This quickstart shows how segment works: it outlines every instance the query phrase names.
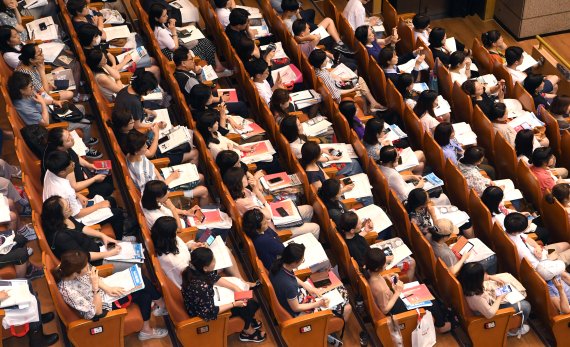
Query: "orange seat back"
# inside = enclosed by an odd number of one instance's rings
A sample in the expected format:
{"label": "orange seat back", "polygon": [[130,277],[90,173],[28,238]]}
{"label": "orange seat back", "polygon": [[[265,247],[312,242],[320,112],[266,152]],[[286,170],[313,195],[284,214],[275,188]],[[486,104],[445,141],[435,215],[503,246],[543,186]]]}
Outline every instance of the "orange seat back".
{"label": "orange seat back", "polygon": [[467,183],[465,178],[453,163],[447,158],[445,169],[445,188],[448,193],[450,198],[455,205],[460,209],[467,212],[469,209],[468,203],[469,199],[469,195]]}

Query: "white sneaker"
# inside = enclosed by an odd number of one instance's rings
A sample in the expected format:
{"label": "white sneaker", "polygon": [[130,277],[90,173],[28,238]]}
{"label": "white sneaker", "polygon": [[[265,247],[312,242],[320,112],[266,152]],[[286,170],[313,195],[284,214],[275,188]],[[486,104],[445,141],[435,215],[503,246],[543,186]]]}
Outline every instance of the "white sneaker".
{"label": "white sneaker", "polygon": [[146,333],[142,331],[138,333],[138,339],[141,341],[152,339],[155,339],[162,338],[168,335],[168,330],[159,328],[154,328],[151,333]]}
{"label": "white sneaker", "polygon": [[126,242],[135,243],[137,240],[135,236],[123,236],[121,240],[121,241]]}
{"label": "white sneaker", "polygon": [[164,316],[168,315],[168,311],[167,311],[166,307],[157,306],[152,310],[153,315],[158,317],[160,316]]}
{"label": "white sneaker", "polygon": [[515,337],[515,336],[519,337],[523,335],[524,335],[530,331],[530,329],[529,325],[525,324],[523,324],[523,325],[521,328],[514,332],[507,332],[507,336],[510,337]]}

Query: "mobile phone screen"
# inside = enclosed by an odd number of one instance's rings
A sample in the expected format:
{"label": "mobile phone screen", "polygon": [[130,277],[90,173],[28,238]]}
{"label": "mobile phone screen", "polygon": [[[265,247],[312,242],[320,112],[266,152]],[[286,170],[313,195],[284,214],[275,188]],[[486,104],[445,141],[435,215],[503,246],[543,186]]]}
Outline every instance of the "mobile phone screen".
{"label": "mobile phone screen", "polygon": [[501,296],[501,295],[510,293],[512,290],[510,286],[508,285],[506,285],[502,287],[496,289],[496,296]]}
{"label": "mobile phone screen", "polygon": [[459,253],[462,255],[468,252],[473,249],[474,245],[472,243],[468,242],[460,251]]}
{"label": "mobile phone screen", "polygon": [[93,200],[89,200],[87,203],[86,207],[89,207],[94,205],[94,201]]}
{"label": "mobile phone screen", "polygon": [[194,215],[199,222],[201,223],[205,220],[205,216],[202,211],[198,210],[197,210]]}
{"label": "mobile phone screen", "polygon": [[278,207],[276,210],[279,214],[281,217],[285,217],[289,215],[288,214],[286,210],[282,207]]}
{"label": "mobile phone screen", "polygon": [[349,185],[353,183],[354,182],[350,179],[352,178],[345,178],[343,181],[344,185]]}
{"label": "mobile phone screen", "polygon": [[206,241],[206,243],[209,247],[215,240],[215,237],[212,235],[210,235]]}
{"label": "mobile phone screen", "polygon": [[279,182],[283,180],[282,179],[281,177],[276,177],[271,179],[268,180],[268,181],[270,184],[274,184]]}

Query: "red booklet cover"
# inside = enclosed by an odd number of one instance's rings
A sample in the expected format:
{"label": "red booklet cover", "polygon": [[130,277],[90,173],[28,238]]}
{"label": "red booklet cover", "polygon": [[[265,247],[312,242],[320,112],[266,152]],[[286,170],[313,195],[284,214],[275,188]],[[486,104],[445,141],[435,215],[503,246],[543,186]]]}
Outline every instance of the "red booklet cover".
{"label": "red booklet cover", "polygon": [[250,123],[249,126],[252,130],[252,131],[242,134],[246,139],[257,135],[264,134],[265,132],[265,131],[261,126],[256,123]]}
{"label": "red booklet cover", "polygon": [[234,299],[235,301],[248,300],[253,298],[253,291],[251,290],[247,290],[249,291],[234,292]]}
{"label": "red booklet cover", "polygon": [[95,166],[95,171],[98,173],[108,174],[111,170],[112,168],[112,164],[111,160],[97,160],[93,162],[94,168]]}
{"label": "red booklet cover", "polygon": [[412,305],[426,301],[433,300],[435,299],[425,284],[420,284],[420,285],[410,288],[405,289],[402,291],[401,298],[405,298]]}
{"label": "red booklet cover", "polygon": [[291,184],[291,179],[287,173],[288,172],[279,172],[281,173],[277,173],[263,176],[264,179],[269,187],[272,189],[283,186],[287,186]]}
{"label": "red booklet cover", "polygon": [[240,101],[238,99],[238,98],[236,89],[218,89],[217,91],[219,96],[224,95],[228,95],[229,97],[229,99],[225,101],[229,103]]}
{"label": "red booklet cover", "polygon": [[269,152],[269,150],[266,143],[264,142],[260,142],[253,145],[246,145],[249,149],[253,146],[253,152],[243,152],[243,157],[250,156],[260,155]]}

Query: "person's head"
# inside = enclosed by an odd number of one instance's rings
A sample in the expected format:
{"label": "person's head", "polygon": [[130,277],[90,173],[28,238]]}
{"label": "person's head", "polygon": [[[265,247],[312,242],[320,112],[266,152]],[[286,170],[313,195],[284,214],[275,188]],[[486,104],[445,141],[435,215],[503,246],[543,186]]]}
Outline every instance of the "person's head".
{"label": "person's head", "polygon": [[19,59],[21,63],[27,66],[34,66],[44,61],[43,51],[37,44],[33,43],[29,43],[22,46],[21,53]]}
{"label": "person's head", "polygon": [[74,146],[74,141],[73,137],[69,131],[64,128],[57,127],[55,128],[51,128],[48,132],[47,143],[47,147],[51,149],[57,149],[62,151],[66,151]]}
{"label": "person's head", "polygon": [[254,80],[255,81],[260,82],[264,81],[268,78],[269,74],[268,64],[262,59],[257,59],[249,63],[249,68],[251,76]]}
{"label": "person's head", "polygon": [[508,47],[507,46],[504,41],[502,36],[498,30],[492,30],[487,32],[486,32],[481,35],[481,40],[485,48],[489,49],[490,50],[498,50],[496,49],[504,50]]}
{"label": "person's head", "polygon": [[282,0],[281,4],[281,8],[284,14],[285,13],[295,13],[299,10],[300,6],[299,1],[297,0]]}
{"label": "person's head", "polygon": [[15,71],[9,78],[7,83],[9,95],[13,101],[21,99],[25,97],[29,97],[34,95],[34,90],[33,88],[31,76],[23,72]]}
{"label": "person's head", "polygon": [[6,53],[7,52],[14,52],[18,51],[14,48],[22,44],[22,42],[19,33],[11,26],[4,25],[0,27],[0,52]]}
{"label": "person's head", "polygon": [[366,144],[371,145],[375,145],[379,143],[381,138],[385,135],[384,129],[385,123],[383,119],[379,118],[373,118],[366,123],[365,128],[364,134],[362,140]]}
{"label": "person's head", "polygon": [[305,245],[298,243],[289,243],[285,248],[282,253],[273,263],[271,267],[271,273],[276,274],[284,265],[290,269],[294,269],[298,267],[304,261]]}
{"label": "person's head", "polygon": [[364,260],[365,268],[367,272],[378,273],[383,271],[386,264],[386,256],[383,250],[379,248],[371,248],[365,253]]}
{"label": "person's head", "polygon": [[540,262],[536,268],[536,272],[546,281],[551,281],[556,277],[562,275],[566,270],[566,266],[563,260],[557,260],[556,261]]}
{"label": "person's head", "polygon": [[462,90],[472,98],[478,97],[482,95],[485,91],[484,85],[481,83],[475,80],[466,80],[462,85]]}
{"label": "person's head", "polygon": [[565,206],[569,205],[570,201],[570,184],[566,183],[560,183],[555,185],[552,189],[551,193],[547,198],[547,199],[549,203],[553,203],[555,198],[558,202],[559,202],[564,206]]}
{"label": "person's head", "polygon": [[456,51],[451,54],[449,60],[451,70],[452,69],[463,68],[465,65],[467,55],[462,51]]}
{"label": "person's head", "polygon": [[413,88],[414,80],[413,76],[411,74],[407,73],[401,73],[403,74],[399,74],[395,82],[395,86],[396,88],[404,98],[410,94]]}
{"label": "person's head", "polygon": [[554,115],[566,117],[570,117],[570,96],[564,95],[557,95],[553,100],[550,106],[550,112]]}
{"label": "person's head", "polygon": [[215,136],[217,134],[219,127],[220,116],[218,112],[213,110],[208,109],[202,114],[198,120],[197,125],[197,129],[202,135],[206,144],[208,147],[210,143],[219,144],[220,140]]}
{"label": "person's head", "polygon": [[405,203],[406,210],[410,213],[423,208],[427,207],[429,200],[430,202],[429,196],[426,191],[422,188],[414,188],[409,192],[408,197]]}
{"label": "person's head", "polygon": [[394,48],[390,46],[384,46],[380,51],[377,59],[378,63],[381,68],[387,68],[394,65],[398,64],[398,57]]}
{"label": "person's head", "polygon": [[42,228],[46,236],[51,240],[57,230],[65,230],[65,220],[70,217],[72,212],[69,201],[56,195],[50,197],[43,202],[41,217],[41,222]]}
{"label": "person's head", "polygon": [[271,97],[269,105],[271,112],[275,115],[283,115],[287,114],[290,104],[290,93],[287,89],[277,88],[273,93]]}
{"label": "person's head", "polygon": [[189,96],[190,105],[192,109],[197,110],[205,110],[206,106],[211,104],[213,101],[212,89],[208,86],[200,83],[194,86],[191,90]]}
{"label": "person's head", "polygon": [[420,31],[428,29],[428,28],[430,24],[430,20],[429,16],[420,14],[416,14],[412,19],[412,23],[416,31]]}
{"label": "person's head", "polygon": [[474,146],[466,149],[464,153],[464,156],[460,159],[461,163],[468,165],[478,165],[483,161],[485,154],[485,149],[479,146]]}
{"label": "person's head", "polygon": [[147,135],[142,133],[135,129],[132,129],[127,135],[126,148],[127,154],[134,156],[144,155],[147,149],[147,145],[146,141],[147,139]]}
{"label": "person's head", "polygon": [[142,196],[141,197],[141,204],[144,209],[149,210],[155,210],[160,208],[160,204],[165,203],[168,198],[168,185],[164,182],[160,180],[151,180],[145,184]]}
{"label": "person's head", "polygon": [[96,49],[92,49],[87,52],[86,59],[87,64],[92,71],[103,71],[102,67],[106,65],[107,63],[107,59],[105,55],[101,50]]}
{"label": "person's head", "polygon": [[96,46],[100,44],[102,39],[101,37],[102,33],[96,26],[89,23],[87,23],[77,28],[77,34],[80,44],[84,47],[89,47]]}
{"label": "person's head", "polygon": [[523,233],[528,227],[528,221],[527,217],[522,214],[518,212],[512,212],[507,215],[504,220],[504,226],[507,233],[511,235],[515,235]]}
{"label": "person's head", "polygon": [[488,113],[487,116],[492,122],[499,122],[506,121],[508,117],[508,114],[506,105],[502,102],[498,102],[492,105],[492,107]]}
{"label": "person's head", "polygon": [[426,112],[435,118],[434,108],[438,107],[437,106],[437,99],[438,95],[436,91],[430,90],[426,90],[421,93],[413,110],[418,117],[422,117]]}
{"label": "person's head", "polygon": [[179,250],[177,246],[177,241],[176,239],[178,226],[175,218],[168,216],[162,216],[156,220],[154,224],[151,229],[151,236],[152,240],[157,256],[165,255],[170,254],[178,254]]}
{"label": "person's head", "polygon": [[87,5],[87,1],[85,0],[69,0],[67,3],[67,7],[68,11],[72,17],[80,16],[84,16],[88,15],[89,11]]}
{"label": "person's head", "polygon": [[214,0],[214,5],[215,3],[216,8],[218,8],[222,9],[227,7],[230,2],[229,0]]}
{"label": "person's head", "polygon": [[524,79],[523,84],[524,88],[532,95],[535,95],[539,93],[543,90],[544,86],[544,75],[530,74]]}
{"label": "person's head", "polygon": [[317,162],[321,155],[321,148],[317,143],[312,141],[308,141],[302,145],[301,150],[301,157],[300,162],[302,167],[306,169],[308,165],[312,164]]}
{"label": "person's head", "polygon": [[167,7],[161,3],[155,2],[150,6],[148,15],[150,27],[154,29],[158,26],[161,26],[169,20]]}
{"label": "person's head", "polygon": [[303,37],[307,36],[310,32],[310,28],[308,24],[305,20],[301,19],[298,19],[294,21],[292,25],[292,29],[294,36]]}
{"label": "person's head", "polygon": [[397,150],[395,146],[390,145],[386,145],[388,146],[383,146],[380,150],[380,162],[381,164],[386,166],[390,165],[394,165],[397,161],[399,155]]}
{"label": "person's head", "polygon": [[350,128],[353,128],[355,121],[354,116],[355,118],[357,110],[355,102],[351,100],[342,100],[339,105],[339,109],[341,113],[346,119]]}
{"label": "person's head", "polygon": [[531,157],[529,161],[533,166],[538,167],[549,167],[554,164],[555,158],[552,149],[549,147],[537,147],[533,152]]}
{"label": "person's head", "polygon": [[459,232],[459,230],[449,219],[441,218],[434,222],[435,225],[427,229],[430,234],[433,241],[439,243],[443,243],[449,240],[452,235],[457,235]]}
{"label": "person's head", "polygon": [[261,57],[261,53],[259,49],[254,40],[253,40],[245,36],[240,37],[238,42],[236,51],[241,60],[245,62],[253,58],[251,57],[259,58]]}
{"label": "person's head", "polygon": [[345,237],[349,236],[358,232],[358,228],[359,220],[358,216],[355,212],[351,211],[347,211],[341,215],[338,221],[337,226],[338,231]]}
{"label": "person's head", "polygon": [[3,0],[1,1],[0,2],[0,12],[12,12],[17,8],[18,2],[15,0]]}
{"label": "person's head", "polygon": [[338,200],[341,194],[341,185],[339,179],[335,178],[329,178],[323,182],[321,187],[318,192],[320,198],[326,204],[327,202],[334,201]]}
{"label": "person's head", "polygon": [[53,276],[56,282],[59,282],[64,279],[72,279],[86,274],[89,270],[89,263],[88,265],[89,257],[86,252],[79,250],[69,250],[62,253],[60,257],[60,263],[58,266],[51,270]]}
{"label": "person's head", "polygon": [[235,8],[230,12],[229,19],[229,25],[233,27],[234,29],[239,31],[244,30],[247,28],[249,21],[249,17],[250,13],[246,10],[241,8]]}
{"label": "person's head", "polygon": [[314,49],[310,54],[308,59],[310,64],[315,68],[318,69],[322,68],[326,65],[327,56],[324,50],[320,49]]}
{"label": "person's head", "polygon": [[229,150],[222,150],[216,156],[215,160],[220,172],[220,175],[223,177],[226,172],[229,168],[236,167],[241,167],[240,157],[235,151]]}
{"label": "person's head", "polygon": [[374,31],[373,31],[371,26],[367,25],[362,25],[355,30],[355,36],[358,41],[364,45],[370,44],[373,40],[375,37]]}
{"label": "person's head", "polygon": [[195,64],[194,59],[191,52],[186,46],[180,45],[173,53],[173,61],[177,69],[188,71],[193,71],[195,68]]}
{"label": "person's head", "polygon": [[143,69],[138,69],[134,74],[131,79],[131,86],[135,93],[141,96],[145,96],[152,91],[157,88],[158,82],[156,78],[153,73],[146,71]]}
{"label": "person's head", "polygon": [[531,129],[523,129],[518,132],[515,138],[515,149],[517,156],[525,155],[529,160],[532,156],[533,151],[534,133]]}
{"label": "person's head", "polygon": [[200,247],[195,249],[191,252],[189,265],[182,273],[182,288],[187,288],[193,280],[202,280],[211,285],[213,285],[212,281],[209,275],[215,269],[216,261],[213,253],[211,249],[206,247]]}
{"label": "person's head", "polygon": [[223,180],[226,185],[231,196],[235,200],[244,197],[244,189],[248,185],[247,178],[242,169],[237,167],[232,167],[227,170],[223,177]]}
{"label": "person's head", "polygon": [[430,32],[428,41],[430,44],[430,48],[438,48],[442,47],[445,43],[446,37],[446,32],[444,28],[439,27],[435,27]]}
{"label": "person's head", "polygon": [[302,133],[302,128],[298,118],[295,116],[287,116],[281,121],[280,128],[280,132],[287,140],[290,143],[297,140]]}
{"label": "person's head", "polygon": [[127,133],[134,128],[134,120],[131,113],[125,109],[121,109],[115,108],[111,115],[111,126],[116,134],[123,133]]}
{"label": "person's head", "polygon": [[252,240],[256,238],[259,234],[264,232],[269,226],[269,221],[265,217],[263,213],[260,209],[255,208],[249,210],[244,213],[242,219],[243,229],[246,234]]}
{"label": "person's head", "polygon": [[504,192],[500,187],[496,186],[489,186],[482,192],[481,199],[484,205],[488,208],[491,213],[500,213],[499,207],[502,201],[504,196]]}
{"label": "person's head", "polygon": [[483,284],[485,275],[485,271],[483,266],[478,262],[473,262],[471,263],[466,263],[462,266],[460,271],[458,275],[458,281],[460,282],[463,292],[464,296],[478,296],[484,294],[484,288]]}
{"label": "person's head", "polygon": [[435,127],[433,137],[434,135],[434,140],[442,147],[443,147],[449,144],[451,140],[454,136],[454,130],[452,124],[449,122],[441,122]]}
{"label": "person's head", "polygon": [[508,66],[512,66],[515,64],[519,65],[522,63],[523,59],[523,52],[524,52],[522,48],[518,46],[509,46],[505,51],[505,57],[507,65]]}
{"label": "person's head", "polygon": [[70,158],[69,154],[66,152],[57,150],[50,153],[47,157],[47,162],[45,163],[46,169],[59,177],[64,178],[73,171],[74,167],[74,162]]}

